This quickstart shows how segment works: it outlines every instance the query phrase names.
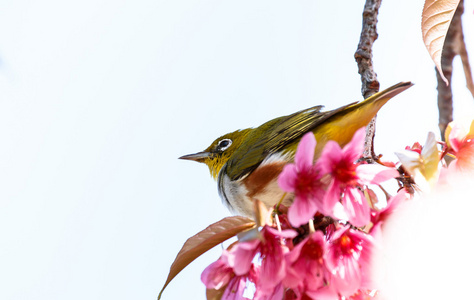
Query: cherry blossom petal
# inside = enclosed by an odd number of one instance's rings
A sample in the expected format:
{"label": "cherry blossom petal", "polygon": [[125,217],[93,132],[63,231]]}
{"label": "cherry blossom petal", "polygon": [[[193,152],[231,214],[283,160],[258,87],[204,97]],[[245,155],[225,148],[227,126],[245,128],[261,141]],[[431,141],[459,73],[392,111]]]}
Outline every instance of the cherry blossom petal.
{"label": "cherry blossom petal", "polygon": [[321,204],[316,204],[322,201],[324,193],[324,189],[318,165],[313,164],[314,149],[316,145],[316,141],[312,133],[307,133],[301,140],[298,146],[295,156],[295,163],[286,165],[278,178],[278,183],[281,189],[287,192],[293,192],[295,196],[295,200],[289,210],[288,217],[290,222],[293,226],[298,227],[306,222],[313,217]]}
{"label": "cherry blossom petal", "polygon": [[396,195],[392,197],[387,201],[387,205],[382,209],[379,211],[375,211],[373,212],[373,216],[371,219],[372,223],[375,225],[386,220],[396,209],[404,200],[408,200],[410,197],[410,195],[405,188],[402,188]]}
{"label": "cherry blossom petal", "polygon": [[357,227],[361,227],[367,225],[370,221],[370,207],[364,195],[356,188],[346,188],[344,195],[342,199],[342,204],[348,217],[350,223]]}
{"label": "cherry blossom petal", "polygon": [[374,246],[372,237],[365,233],[360,231],[351,229],[349,226],[343,226],[335,232],[330,240],[325,262],[332,274],[331,283],[334,289],[344,296],[350,296],[356,292],[361,288],[366,288],[366,284],[370,281],[370,259],[373,246]]}
{"label": "cherry blossom petal", "polygon": [[290,207],[288,213],[288,218],[292,226],[298,227],[308,222],[314,216],[317,211],[317,207],[315,202],[303,196],[298,196],[300,197],[296,197],[293,203]]}
{"label": "cherry blossom petal", "polygon": [[227,264],[232,267],[236,275],[244,275],[248,273],[250,269],[253,259],[257,253],[259,244],[260,244],[260,240],[250,240],[252,241],[241,242],[234,246],[224,258]]}
{"label": "cherry blossom petal", "polygon": [[301,274],[296,270],[292,268],[290,268],[286,270],[286,274],[283,280],[284,285],[287,287],[296,289],[297,287],[301,285],[302,281]]}
{"label": "cherry blossom petal", "polygon": [[229,283],[229,281],[234,274],[231,267],[229,267],[221,258],[215,262],[211,264],[205,269],[201,275],[201,280],[208,289],[215,289],[217,290]]}
{"label": "cherry blossom petal", "polygon": [[341,295],[345,296],[349,296],[353,294],[358,291],[361,286],[362,278],[359,265],[357,260],[349,258],[343,258],[341,263],[338,267],[333,273],[333,278],[332,276],[331,283],[335,286],[333,288],[337,290]]}
{"label": "cherry blossom petal", "polygon": [[333,211],[336,204],[340,199],[341,192],[338,181],[336,180],[332,180],[327,190],[323,201],[324,205],[321,212],[324,214],[333,215]]}
{"label": "cherry blossom petal", "polygon": [[[282,230],[280,231],[274,228],[269,226],[265,226],[265,228],[266,232],[270,233],[272,236],[268,238],[275,239],[279,238],[278,237],[282,238],[291,239],[297,236],[297,232],[295,230],[289,229]],[[267,235],[264,236],[268,237]]]}
{"label": "cherry blossom petal", "polygon": [[301,295],[310,290],[315,291],[324,286],[325,279],[331,277],[326,267],[323,260],[327,248],[326,244],[327,244],[326,238],[321,231],[315,231],[298,244],[285,256],[287,268],[286,271],[286,275],[283,281],[284,285],[294,290],[297,295]]}
{"label": "cherry blossom petal", "polygon": [[286,264],[284,263],[283,256],[277,255],[269,255],[264,258],[260,269],[259,280],[257,288],[266,291],[270,290],[274,287],[281,282],[281,280],[285,277],[286,271],[285,273]]}
{"label": "cherry blossom petal", "polygon": [[278,183],[280,187],[283,191],[289,192],[293,192],[295,190],[297,177],[298,175],[297,171],[296,166],[295,164],[288,164],[284,166],[284,167],[278,178]]}
{"label": "cherry blossom petal", "polygon": [[321,288],[320,288],[315,291],[306,291],[306,295],[310,297],[311,299],[316,300],[338,300],[340,299],[338,293],[330,286],[325,286]]}
{"label": "cherry blossom petal", "polygon": [[322,173],[332,173],[333,170],[336,163],[340,161],[342,156],[342,151],[338,143],[334,141],[328,141],[325,146],[318,161],[318,164],[320,168]]}
{"label": "cherry blossom petal", "polygon": [[282,238],[287,238],[287,239],[295,237],[298,234],[293,230],[289,229],[281,231],[281,232],[266,225],[262,230],[262,233],[264,240],[261,245],[260,249],[260,253],[262,260],[260,270],[258,286],[256,287],[267,291],[271,289],[281,282],[285,275],[286,266],[284,258],[284,255],[289,251],[287,246],[283,242]]}
{"label": "cherry blossom petal", "polygon": [[301,251],[304,245],[309,237],[307,237],[298,244],[288,253],[285,256],[287,268],[285,277],[283,280],[284,286],[291,288],[296,288],[302,284],[303,276],[306,275],[300,271],[302,270],[293,268],[292,265],[300,256]]}
{"label": "cherry blossom petal", "polygon": [[460,145],[462,142],[463,137],[467,134],[465,130],[460,123],[452,122],[447,126],[451,127],[448,139],[448,144],[455,152],[459,151]]}
{"label": "cherry blossom petal", "polygon": [[253,300],[279,300],[283,299],[284,290],[284,286],[280,283],[272,289],[268,291],[263,290],[258,288],[254,296]]}
{"label": "cherry blossom petal", "polygon": [[296,165],[299,170],[303,170],[313,165],[315,146],[316,148],[316,140],[312,132],[308,132],[303,136],[298,145],[294,160]]}
{"label": "cherry blossom petal", "polygon": [[363,153],[364,148],[365,132],[365,127],[363,127],[356,131],[353,136],[350,142],[342,149],[342,153],[345,158],[351,161],[355,161],[361,157]]}
{"label": "cherry blossom petal", "polygon": [[236,276],[230,281],[221,299],[222,300],[236,300],[249,299],[245,297],[243,297],[244,291],[246,287],[247,277],[243,276]]}
{"label": "cherry blossom petal", "polygon": [[395,169],[376,164],[363,164],[356,167],[356,172],[361,184],[378,184],[393,178],[399,176],[399,172]]}

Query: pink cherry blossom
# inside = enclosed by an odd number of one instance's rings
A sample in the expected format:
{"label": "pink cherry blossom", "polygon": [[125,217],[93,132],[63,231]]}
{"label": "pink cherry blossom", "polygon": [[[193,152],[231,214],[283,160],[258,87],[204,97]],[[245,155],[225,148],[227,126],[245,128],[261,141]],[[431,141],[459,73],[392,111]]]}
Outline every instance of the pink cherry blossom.
{"label": "pink cherry blossom", "polygon": [[248,276],[243,275],[245,276],[237,276],[231,279],[231,280],[226,288],[222,297],[221,300],[239,300],[246,299],[250,300],[252,298],[248,298],[244,296],[244,293],[246,286],[247,281],[249,281]]}
{"label": "pink cherry blossom", "polygon": [[231,267],[227,263],[228,252],[224,251],[222,256],[218,260],[207,267],[201,275],[201,281],[203,282],[207,289],[213,289],[218,290],[222,288],[225,288],[222,298],[222,300],[233,300],[250,299],[245,297],[244,296],[244,292],[248,282],[256,282],[256,268],[253,264],[249,269],[249,273],[241,275],[236,275]]}
{"label": "pink cherry blossom", "polygon": [[[282,283],[280,283],[272,289],[265,290],[259,289],[257,289],[255,294],[253,298],[253,300],[281,300],[283,299],[284,291],[284,287]],[[257,285],[258,287],[258,282]]]}
{"label": "pink cherry blossom", "polygon": [[448,139],[449,153],[453,154],[456,158],[456,160],[452,162],[449,167],[450,170],[474,172],[474,121],[472,121],[469,132],[468,132],[458,123],[452,122],[448,125],[449,131]]}
{"label": "pink cherry blossom", "polygon": [[[211,264],[205,269],[201,275],[201,280],[208,289],[216,289],[216,290],[220,289],[228,284],[231,278],[235,276],[235,275],[231,267],[227,265],[225,261],[221,257],[215,262]],[[223,256],[226,252],[225,250]]]}
{"label": "pink cherry blossom", "polygon": [[[331,276],[325,265],[324,261],[327,245],[326,239],[321,231],[317,231],[312,233],[297,245],[286,255],[287,267],[287,273],[285,278],[283,281],[285,285],[293,290],[297,296],[296,299],[300,299],[305,294],[312,298],[316,295],[318,295],[318,299],[325,290],[324,288],[327,284],[327,279]],[[338,294],[332,293],[336,296]]]}
{"label": "pink cherry blossom", "polygon": [[340,295],[345,296],[350,296],[355,293],[360,289],[365,288],[369,288],[370,282],[369,271],[370,273],[370,260],[373,247],[373,242],[372,237],[360,231],[351,229],[349,226],[344,226],[336,231],[330,241],[326,258],[326,264],[332,275],[330,283],[333,289],[337,290]]}
{"label": "pink cherry blossom", "polygon": [[369,184],[377,184],[398,176],[398,172],[394,169],[380,165],[372,164],[363,164],[355,162],[362,156],[365,132],[365,128],[360,128],[354,135],[351,141],[341,149],[339,145],[333,141],[329,141],[326,145],[318,162],[322,173],[330,175],[330,183],[323,201],[324,207],[323,211],[334,217],[334,208],[337,202],[341,201],[348,219],[354,226],[360,227],[366,225],[370,220],[370,207],[364,195],[358,187]]}
{"label": "pink cherry blossom", "polygon": [[336,290],[334,290],[331,286],[327,285],[315,291],[308,290],[305,295],[307,295],[310,299],[315,300],[339,300],[341,299],[338,294]]}
{"label": "pink cherry blossom", "polygon": [[257,289],[261,289],[263,293],[273,290],[281,281],[285,276],[286,266],[284,256],[289,250],[286,239],[290,239],[296,236],[295,230],[284,230],[280,232],[272,227],[264,226],[261,231],[262,238],[238,243],[229,251],[229,255],[225,257],[227,264],[232,268],[236,275],[243,275],[248,273],[255,257],[259,258],[261,265],[259,269]]}
{"label": "pink cherry blossom", "polygon": [[417,153],[420,154],[421,154],[423,148],[421,144],[419,142],[415,142],[410,148],[410,146],[406,146],[405,149],[406,150],[412,151]]}
{"label": "pink cherry blossom", "polygon": [[324,195],[324,189],[321,180],[321,175],[317,165],[313,164],[316,141],[313,133],[309,132],[303,136],[299,144],[295,155],[294,164],[287,164],[284,168],[278,179],[279,186],[286,192],[293,192],[295,195],[294,203],[290,206],[288,213],[288,219],[293,226],[298,227],[307,222],[315,215],[315,213],[323,207],[322,202]]}
{"label": "pink cherry blossom", "polygon": [[373,237],[378,230],[380,230],[382,225],[402,202],[409,199],[410,195],[405,188],[402,188],[396,195],[392,197],[387,201],[387,205],[385,207],[378,211],[373,210],[371,213],[371,222],[373,223],[373,227],[371,228],[370,233]]}

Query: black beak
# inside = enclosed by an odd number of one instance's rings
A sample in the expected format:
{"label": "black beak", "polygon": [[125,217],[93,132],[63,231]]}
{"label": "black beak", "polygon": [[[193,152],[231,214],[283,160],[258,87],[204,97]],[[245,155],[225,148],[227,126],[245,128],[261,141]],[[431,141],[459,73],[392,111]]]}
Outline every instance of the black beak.
{"label": "black beak", "polygon": [[190,160],[203,163],[205,159],[210,157],[211,154],[212,153],[203,151],[204,152],[200,152],[193,154],[185,155],[178,158],[181,159]]}

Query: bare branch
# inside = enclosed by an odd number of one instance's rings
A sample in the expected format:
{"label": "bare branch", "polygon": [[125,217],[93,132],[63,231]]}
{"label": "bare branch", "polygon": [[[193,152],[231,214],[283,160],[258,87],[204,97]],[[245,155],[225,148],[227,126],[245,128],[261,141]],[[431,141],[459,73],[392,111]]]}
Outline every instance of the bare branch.
{"label": "bare branch", "polygon": [[471,93],[471,94],[474,98],[474,85],[468,54],[466,48],[466,44],[465,44],[462,26],[462,22],[461,24],[461,36],[459,54],[461,58],[463,66],[465,76],[466,80],[466,86]]}
{"label": "bare branch", "polygon": [[373,69],[372,54],[372,48],[374,41],[379,37],[376,30],[378,11],[381,4],[381,0],[367,0],[364,7],[363,16],[363,24],[358,47],[354,56],[358,65],[358,71],[361,76],[362,86],[362,95],[366,98],[374,94],[379,91],[379,84],[376,73]]}
{"label": "bare branch", "polygon": [[[453,60],[455,56],[459,54],[463,43],[462,24],[461,19],[464,9],[463,0],[461,0],[452,20],[446,36],[441,59],[441,67],[445,76],[449,83],[451,83],[453,67]],[[439,123],[439,127],[442,139],[444,140],[444,133],[448,124],[453,120],[453,96],[451,86],[446,84],[443,80],[437,69],[436,69],[438,97]]]}
{"label": "bare branch", "polygon": [[[358,66],[358,71],[361,76],[362,86],[361,91],[364,98],[366,98],[378,92],[380,84],[377,79],[377,76],[373,68],[372,55],[372,45],[378,36],[376,28],[377,23],[378,11],[381,4],[381,0],[366,0],[363,13],[363,20],[362,29],[358,46],[354,56]],[[376,156],[373,147],[373,142],[375,134],[375,123],[376,117],[367,125],[366,136],[363,156],[370,161],[374,161]]]}

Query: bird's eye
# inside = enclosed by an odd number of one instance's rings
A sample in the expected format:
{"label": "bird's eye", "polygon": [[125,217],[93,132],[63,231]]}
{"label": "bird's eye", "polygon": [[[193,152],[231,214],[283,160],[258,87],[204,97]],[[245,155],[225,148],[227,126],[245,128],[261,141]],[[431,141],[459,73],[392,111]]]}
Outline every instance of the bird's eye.
{"label": "bird's eye", "polygon": [[224,139],[220,141],[219,142],[217,148],[219,151],[223,151],[227,149],[232,144],[232,140],[228,139]]}

